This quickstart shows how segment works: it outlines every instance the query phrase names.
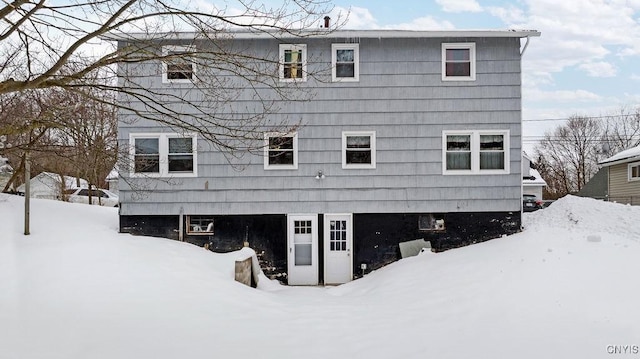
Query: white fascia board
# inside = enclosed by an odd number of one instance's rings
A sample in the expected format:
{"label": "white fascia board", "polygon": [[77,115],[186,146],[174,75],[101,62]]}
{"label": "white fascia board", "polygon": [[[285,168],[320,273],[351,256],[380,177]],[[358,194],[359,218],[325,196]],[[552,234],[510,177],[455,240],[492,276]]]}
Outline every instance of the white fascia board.
{"label": "white fascia board", "polygon": [[288,32],[278,31],[232,31],[215,33],[208,37],[200,33],[188,32],[157,33],[153,34],[143,33],[110,33],[102,36],[103,40],[118,41],[137,41],[150,40],[154,41],[165,40],[189,40],[210,38],[222,40],[229,39],[263,39],[318,38],[513,38],[538,37],[542,34],[536,30],[448,30],[444,31],[406,30],[337,30],[333,31],[311,30],[305,30],[297,31],[293,30]]}

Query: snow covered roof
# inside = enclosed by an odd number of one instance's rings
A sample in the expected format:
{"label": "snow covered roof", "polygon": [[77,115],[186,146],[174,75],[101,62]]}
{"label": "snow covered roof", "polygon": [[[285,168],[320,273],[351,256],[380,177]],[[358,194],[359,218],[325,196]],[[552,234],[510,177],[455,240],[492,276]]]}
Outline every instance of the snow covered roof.
{"label": "snow covered roof", "polygon": [[530,176],[531,176],[535,179],[523,179],[523,186],[547,186],[547,185],[546,181],[542,178],[540,174],[536,169],[530,168],[529,170]]}
{"label": "snow covered roof", "polygon": [[114,167],[107,176],[106,179],[107,181],[116,180],[119,178],[119,174],[115,167]]}
{"label": "snow covered roof", "polygon": [[13,168],[9,165],[9,161],[7,158],[3,157],[0,156],[0,173],[11,173],[13,172]]}
{"label": "snow covered roof", "polygon": [[[88,188],[89,185],[87,180],[83,179],[80,179],[80,186],[77,185],[77,181],[75,177],[69,176],[63,176],[64,180],[64,187],[69,189],[78,187],[83,188]],[[37,181],[42,183],[46,183],[45,178],[49,178],[54,181],[58,183],[60,182],[60,175],[54,173],[48,172],[43,172],[30,179],[32,182]],[[23,184],[18,187],[18,191],[24,191],[25,186]]]}
{"label": "snow covered roof", "polygon": [[631,162],[636,160],[640,160],[640,145],[635,147],[622,151],[613,156],[603,160],[598,163],[604,166],[609,166],[617,164]]}

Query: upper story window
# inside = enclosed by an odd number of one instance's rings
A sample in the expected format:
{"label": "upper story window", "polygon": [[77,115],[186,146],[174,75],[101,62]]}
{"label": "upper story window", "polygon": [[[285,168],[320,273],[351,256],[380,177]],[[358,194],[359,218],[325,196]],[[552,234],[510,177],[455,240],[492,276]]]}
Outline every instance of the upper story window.
{"label": "upper story window", "polygon": [[476,64],[475,43],[442,43],[442,81],[475,81],[476,75]]}
{"label": "upper story window", "polygon": [[306,65],[307,55],[306,44],[279,44],[279,77],[281,81],[306,81],[307,63]]}
{"label": "upper story window", "polygon": [[264,166],[265,169],[297,169],[298,164],[297,133],[284,134],[282,133],[265,133]]}
{"label": "upper story window", "polygon": [[375,131],[351,131],[351,132],[342,132],[342,168],[347,169],[376,169],[376,135]]}
{"label": "upper story window", "polygon": [[332,44],[332,81],[359,81],[359,44]]}
{"label": "upper story window", "polygon": [[443,131],[443,174],[504,174],[509,173],[509,131],[503,130],[492,130],[486,131]]}
{"label": "upper story window", "polygon": [[131,171],[131,175],[144,175],[160,177],[165,176],[187,177],[196,175],[197,162],[196,149],[196,134],[184,136],[176,134],[130,134],[130,152],[133,163]]}
{"label": "upper story window", "polygon": [[640,180],[640,162],[635,162],[637,163],[632,163],[628,165],[628,180],[631,181],[636,181]]}
{"label": "upper story window", "polygon": [[188,56],[196,51],[194,46],[164,46],[162,49],[164,59],[163,62],[163,83],[184,82],[192,82],[195,78],[196,67],[194,61]]}

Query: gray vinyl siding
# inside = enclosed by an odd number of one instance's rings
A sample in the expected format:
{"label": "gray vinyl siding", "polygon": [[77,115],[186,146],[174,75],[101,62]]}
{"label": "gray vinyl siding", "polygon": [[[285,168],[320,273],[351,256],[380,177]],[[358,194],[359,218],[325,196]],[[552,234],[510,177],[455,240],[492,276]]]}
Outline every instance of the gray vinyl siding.
{"label": "gray vinyl siding", "polygon": [[[269,117],[275,123],[302,124],[298,131],[298,170],[264,170],[262,152],[247,155],[239,159],[230,158],[202,139],[198,140],[198,176],[194,178],[177,178],[169,180],[131,179],[124,170],[120,183],[121,215],[156,215],[179,214],[181,207],[185,214],[364,213],[520,211],[521,204],[521,111],[519,38],[465,39],[375,39],[363,38],[359,40],[360,62],[360,82],[333,83],[328,70],[302,84],[279,84],[291,88],[299,87],[313,91],[313,98],[306,102],[275,101],[280,112]],[[501,175],[442,175],[442,132],[450,130],[492,130],[510,130],[510,173]],[[476,42],[476,82],[442,82],[441,77],[441,46],[442,42]],[[343,131],[376,131],[376,169],[343,169],[341,163],[341,135]],[[139,74],[152,73],[156,75],[139,78],[140,85],[159,91],[169,91],[178,98],[197,100],[199,94],[189,84],[162,84],[158,63],[135,68]],[[329,69],[331,44],[342,41],[322,39],[301,39],[290,43],[307,43],[309,69]],[[122,112],[118,139],[125,149],[131,133],[171,132],[152,122]],[[260,106],[249,92],[240,92],[234,102],[216,109],[218,116],[239,111],[246,113],[259,112]],[[277,58],[279,41],[274,40],[242,40],[232,45]],[[259,93],[265,99],[278,99],[265,85],[256,84]],[[230,76],[224,75],[230,87],[244,85]],[[327,176],[319,181],[314,178],[320,169]],[[181,106],[176,100],[168,99],[167,106]]]}
{"label": "gray vinyl siding", "polygon": [[614,165],[609,167],[609,197],[629,197],[633,196],[640,197],[640,181],[629,181],[628,176],[628,163]]}

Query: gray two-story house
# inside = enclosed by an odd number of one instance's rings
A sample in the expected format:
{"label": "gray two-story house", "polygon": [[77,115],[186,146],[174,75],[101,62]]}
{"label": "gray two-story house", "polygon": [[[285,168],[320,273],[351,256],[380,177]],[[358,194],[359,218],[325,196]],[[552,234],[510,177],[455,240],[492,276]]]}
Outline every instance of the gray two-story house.
{"label": "gray two-story house", "polygon": [[[240,165],[233,161],[242,150],[236,147],[233,157],[196,131],[182,130],[143,118],[137,111],[149,108],[124,95],[133,110],[120,112],[119,145],[129,149],[128,169],[120,169],[120,231],[180,239],[222,251],[238,249],[247,243],[261,254],[270,271],[278,273],[291,284],[310,285],[343,283],[399,258],[398,243],[422,238],[431,242],[436,251],[486,240],[521,230],[522,183],[521,58],[530,38],[541,35],[536,31],[450,31],[340,30],[300,37],[284,34],[236,32],[218,41],[198,39],[188,34],[175,34],[149,45],[164,53],[231,47],[247,51],[252,59],[267,59],[263,68],[273,70],[273,87],[305,92],[305,101],[273,99],[274,111],[265,114],[260,125],[260,151],[251,151],[248,146]],[[195,80],[203,74],[204,60],[120,64],[121,74],[131,74],[133,66],[144,88],[197,102],[203,85]],[[259,106],[251,80],[232,87],[236,97],[219,108],[220,113],[251,115]],[[119,38],[120,48],[139,41],[140,37]],[[274,124],[289,123],[286,132]],[[123,87],[137,80],[121,79]]]}

